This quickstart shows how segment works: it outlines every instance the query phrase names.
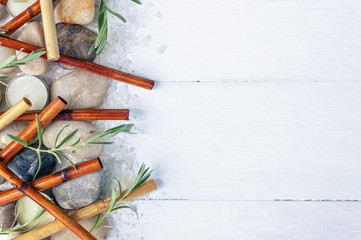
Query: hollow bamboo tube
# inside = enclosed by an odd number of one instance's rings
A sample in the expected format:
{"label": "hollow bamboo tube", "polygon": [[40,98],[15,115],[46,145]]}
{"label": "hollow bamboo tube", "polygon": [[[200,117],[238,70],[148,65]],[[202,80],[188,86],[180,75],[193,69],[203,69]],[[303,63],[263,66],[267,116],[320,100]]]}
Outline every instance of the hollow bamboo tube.
{"label": "hollow bamboo tube", "polygon": [[[76,169],[72,166],[69,167],[57,172],[52,174],[35,180],[29,183],[32,186],[37,190],[40,191],[47,189],[59,184],[85,175],[99,170],[103,169],[102,163],[99,158],[95,158],[76,165]],[[0,205],[3,205],[19,199],[26,196],[14,188],[5,191],[0,192]]]}
{"label": "hollow bamboo tube", "polygon": [[[81,221],[87,219],[105,211],[109,208],[111,200],[111,196],[106,198],[88,206],[70,213],[70,215],[73,219],[77,221]],[[14,240],[26,240],[30,239],[35,240],[39,240],[52,235],[64,229],[64,226],[58,221],[53,221],[53,222],[38,228],[32,230],[13,239]],[[148,181],[139,188],[127,196],[124,200],[128,201],[156,190],[157,187],[153,179]],[[125,195],[126,190],[121,193]],[[118,193],[117,197],[118,199],[119,195]]]}
{"label": "hollow bamboo tube", "polygon": [[58,41],[55,23],[55,20],[53,4],[52,0],[40,0],[40,4],[41,8],[43,25],[45,42],[47,53],[47,57],[48,61],[55,61],[59,59],[60,57]]}
{"label": "hollow bamboo tube", "polygon": [[[15,17],[7,23],[4,26],[0,27],[0,29],[4,29],[8,30],[5,32],[9,35],[11,35],[13,33],[31,19],[37,15],[41,12],[40,2],[38,1],[36,2],[21,13],[17,16]],[[7,0],[0,0],[0,1],[7,2]],[[57,0],[51,0],[54,2]],[[6,5],[6,4],[7,3],[3,4]]]}
{"label": "hollow bamboo tube", "polygon": [[32,104],[29,99],[25,98],[24,98],[21,100],[12,107],[10,109],[0,116],[0,131],[12,122],[21,115],[28,109],[32,106]]}
{"label": "hollow bamboo tube", "polygon": [[[129,74],[124,72],[107,67],[93,63],[88,61],[75,58],[64,55],[61,55],[59,60],[55,61],[58,63],[89,72],[102,76],[123,82],[129,84],[151,90],[154,86],[154,81],[150,80],[140,77]],[[23,52],[28,53],[33,51],[41,49],[40,48],[29,44],[0,35],[0,42],[2,42],[2,46],[13,49],[19,51],[23,48]],[[40,57],[44,58],[48,58],[46,54],[45,54]]]}
{"label": "hollow bamboo tube", "polygon": [[[62,97],[57,97],[53,102],[48,105],[48,107],[43,110],[38,116],[41,124],[42,129],[67,105],[66,101],[61,98]],[[23,145],[15,141],[11,141],[0,153],[0,160],[5,164],[15,156],[23,147]],[[37,133],[37,123],[35,119],[17,136],[27,142],[29,142]]]}
{"label": "hollow bamboo tube", "polygon": [[0,4],[5,5],[6,7],[6,5],[8,1],[9,0],[0,0]]}
{"label": "hollow bamboo tube", "polygon": [[[62,120],[69,121],[92,120],[129,120],[129,109],[81,109],[77,110],[64,110],[59,113],[52,121],[58,121]],[[16,119],[14,121],[33,121],[35,118],[35,114],[40,114],[42,111],[27,111]],[[4,112],[0,112],[1,117]]]}
{"label": "hollow bamboo tube", "polygon": [[0,162],[0,174],[19,191],[26,195],[38,204],[44,209],[52,215],[80,238],[83,239],[88,239],[97,240],[93,236],[78,223],[64,212],[58,207],[48,199],[36,190],[30,185],[24,182],[2,162]]}

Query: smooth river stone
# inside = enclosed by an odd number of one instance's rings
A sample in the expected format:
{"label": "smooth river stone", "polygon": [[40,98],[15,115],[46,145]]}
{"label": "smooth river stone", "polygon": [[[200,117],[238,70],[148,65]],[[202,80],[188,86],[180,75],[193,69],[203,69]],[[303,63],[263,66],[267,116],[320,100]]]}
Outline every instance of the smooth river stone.
{"label": "smooth river stone", "polygon": [[[53,187],[53,194],[56,201],[62,208],[67,209],[78,209],[93,203],[98,200],[100,194],[103,174],[103,169],[72,180],[63,183]],[[67,167],[70,166],[69,161],[64,160],[61,165],[57,165],[55,171],[58,171]],[[70,160],[75,164],[83,162],[83,160],[70,156]]]}
{"label": "smooth river stone", "polygon": [[15,210],[16,202],[13,202],[0,206],[0,226],[2,230],[8,230],[12,225],[15,219]]}
{"label": "smooth river stone", "polygon": [[[16,51],[5,47],[0,47],[0,65],[2,65],[5,60],[6,60],[10,57],[16,55]],[[2,69],[0,70],[0,74],[7,74],[12,72],[16,69],[14,68],[5,68],[7,69]]]}
{"label": "smooth river stone", "polygon": [[[66,143],[61,147],[66,147],[71,145],[79,139],[81,139],[79,143],[83,143],[100,134],[95,126],[87,122],[83,121],[59,121],[49,124],[45,129],[43,135],[43,142],[46,147],[50,148],[54,147],[56,137],[59,132],[65,125],[70,125],[63,130],[58,139],[58,144],[67,136],[74,131],[78,129],[77,133]],[[76,148],[76,153],[72,153],[72,150],[65,150],[65,152],[77,158],[82,159],[91,159],[99,156],[102,149],[102,145],[92,144]]]}
{"label": "smooth river stone", "polygon": [[6,11],[7,13],[6,8],[5,6],[0,4],[0,20],[4,18],[4,17],[8,15],[7,14]]}
{"label": "smooth river stone", "polygon": [[75,57],[75,58],[87,60],[92,62],[96,57],[96,49],[90,55],[88,53],[91,47],[97,38],[97,34],[86,28],[82,26],[74,24],[58,23],[56,27],[58,37],[59,47],[60,53],[69,56]]}
{"label": "smooth river stone", "polygon": [[[65,240],[63,239],[70,240],[78,240],[78,238],[71,232],[67,229],[64,230],[55,234],[51,236],[51,240]],[[106,227],[104,228],[97,229],[91,232],[92,235],[98,240],[106,240],[110,229]],[[93,217],[79,222],[81,226],[83,226],[86,230],[90,231],[96,222],[97,216]],[[109,224],[106,218],[98,225],[101,226],[108,226]]]}
{"label": "smooth river stone", "polygon": [[0,149],[4,149],[12,140],[12,139],[8,137],[8,134],[16,136],[18,136],[20,132],[24,130],[28,124],[24,122],[14,122],[12,123],[0,131]]}
{"label": "smooth river stone", "polygon": [[90,73],[82,71],[76,71],[62,77],[55,81],[51,87],[51,101],[60,96],[68,102],[67,108],[75,109],[79,109],[96,108],[100,105],[104,98],[107,88],[107,83],[106,79],[97,75]]}
{"label": "smooth river stone", "polygon": [[[19,177],[26,182],[32,181],[38,169],[39,164],[38,157],[35,151],[25,148],[24,148],[12,159],[8,162],[7,166]],[[51,174],[56,164],[56,158],[52,154],[46,153],[41,153],[42,164],[41,165],[40,170],[36,178],[40,178]],[[34,146],[35,148],[38,146]],[[41,148],[44,149],[46,148]]]}
{"label": "smooth river stone", "polygon": [[[19,41],[22,41],[38,47],[45,48],[45,44],[44,33],[43,28],[39,22],[35,21],[28,23],[24,29],[23,29],[18,38]],[[46,72],[48,67],[48,63],[46,59],[42,58],[37,58],[26,64],[22,66],[19,66],[22,72],[23,72],[30,75],[40,75]],[[18,56],[18,60],[22,59],[23,58],[29,54],[24,53],[20,53]]]}
{"label": "smooth river stone", "polygon": [[95,16],[95,0],[61,0],[55,9],[55,16],[58,20],[62,22],[74,24],[87,25],[91,23]]}

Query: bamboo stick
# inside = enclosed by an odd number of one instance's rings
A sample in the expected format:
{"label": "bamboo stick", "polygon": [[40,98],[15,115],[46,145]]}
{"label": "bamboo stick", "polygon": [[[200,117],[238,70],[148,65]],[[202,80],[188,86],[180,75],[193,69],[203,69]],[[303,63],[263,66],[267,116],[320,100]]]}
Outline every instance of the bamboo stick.
{"label": "bamboo stick", "polygon": [[8,1],[9,0],[0,0],[0,4],[5,5],[6,7],[6,5]]}
{"label": "bamboo stick", "polygon": [[[92,120],[129,120],[129,109],[81,109],[77,110],[64,110],[59,113],[52,121],[58,121],[62,120],[69,121]],[[35,118],[35,114],[39,115],[42,111],[28,111],[23,114],[13,121],[33,121]],[[0,112],[1,117],[5,112]]]}
{"label": "bamboo stick", "polygon": [[70,230],[82,239],[96,240],[88,231],[83,228],[80,224],[70,217],[58,207],[48,199],[36,190],[30,185],[24,182],[2,162],[0,162],[0,174],[18,190],[30,198],[37,203],[44,209],[56,218]]}
{"label": "bamboo stick", "polygon": [[58,41],[55,23],[55,20],[53,4],[52,0],[40,0],[40,4],[41,8],[43,25],[45,42],[46,44],[47,55],[48,61],[55,61],[59,59],[60,55]]}
{"label": "bamboo stick", "polygon": [[[9,36],[31,19],[37,15],[41,12],[40,2],[38,1],[32,5],[22,12],[22,13],[15,17],[7,23],[4,26],[0,27],[0,29],[4,29],[8,30],[6,32]],[[0,1],[5,2],[7,2],[7,0],[0,0]],[[54,2],[57,0],[51,0]],[[3,4],[6,5],[6,4],[7,3]]]}
{"label": "bamboo stick", "polygon": [[[93,63],[88,61],[75,58],[64,55],[61,55],[59,60],[55,61],[55,62],[85,71],[116,80],[136,86],[151,90],[154,86],[154,81],[150,80],[140,77],[129,74],[124,72],[107,67]],[[2,46],[13,49],[19,51],[23,48],[23,52],[28,53],[32,52],[41,48],[29,44],[0,35],[0,42],[2,42]],[[48,58],[46,54],[45,54],[40,57],[44,58]]]}
{"label": "bamboo stick", "polygon": [[[47,189],[64,182],[74,179],[99,170],[103,169],[102,163],[99,158],[95,158],[76,165],[76,170],[73,166],[69,166],[69,167],[57,172],[52,174],[35,180],[29,183],[32,186],[37,190],[40,191]],[[5,191],[0,192],[0,205],[3,205],[19,199],[26,196],[14,188]]]}
{"label": "bamboo stick", "polygon": [[[30,198],[37,203],[57,219],[64,224],[67,228],[73,232],[82,239],[95,239],[91,234],[75,221],[71,218],[52,202],[37,191],[30,185],[21,180],[18,176],[7,167],[3,161],[0,161],[0,175],[4,178],[18,190]],[[66,103],[63,99],[57,98],[51,105],[50,109],[44,110],[44,118],[47,119],[58,114],[61,110],[65,107]],[[7,156],[16,154],[22,147],[14,144],[10,143],[12,151],[7,147],[0,152],[4,154],[4,150],[6,150]],[[36,126],[35,128],[30,124],[22,133],[25,131],[24,135],[29,136],[33,129],[36,131]]]}
{"label": "bamboo stick", "polygon": [[[111,200],[111,196],[106,198],[88,206],[70,213],[70,215],[73,219],[77,221],[81,221],[87,219],[105,211],[109,208]],[[26,240],[30,239],[35,240],[39,240],[52,235],[64,229],[64,226],[58,221],[54,221],[39,228],[34,229],[15,238],[12,240]],[[157,188],[156,184],[153,179],[148,181],[139,188],[127,196],[124,200],[128,201],[156,190]],[[121,193],[125,195],[126,190]],[[116,195],[119,197],[119,194]]]}
{"label": "bamboo stick", "polygon": [[[57,97],[53,102],[49,104],[49,106],[43,110],[39,116],[40,123],[42,128],[44,128],[67,104],[65,100],[64,101],[61,97]],[[23,145],[15,141],[11,141],[0,153],[0,160],[5,164],[15,156],[23,147]],[[37,123],[35,119],[17,136],[27,142],[29,142],[37,133]]]}
{"label": "bamboo stick", "polygon": [[28,109],[32,106],[32,104],[29,99],[25,98],[24,98],[21,100],[12,107],[10,109],[0,116],[0,131],[12,122],[21,115]]}

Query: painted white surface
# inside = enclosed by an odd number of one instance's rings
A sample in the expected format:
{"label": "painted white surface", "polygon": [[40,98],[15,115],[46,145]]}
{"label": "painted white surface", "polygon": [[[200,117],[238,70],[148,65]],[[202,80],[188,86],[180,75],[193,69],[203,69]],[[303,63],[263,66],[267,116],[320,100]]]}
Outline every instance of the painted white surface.
{"label": "painted white surface", "polygon": [[[159,191],[150,195],[151,201],[139,202],[138,207],[142,215],[140,220],[124,226],[118,235],[119,239],[325,239],[360,239],[360,183],[361,97],[360,73],[361,2],[356,0],[306,1],[281,0],[171,1],[146,1],[138,19],[146,26],[138,32],[139,39],[151,39],[148,44],[134,49],[130,56],[131,66],[136,73],[159,81],[152,92],[130,87],[131,91],[138,95],[142,105],[138,110],[144,114],[136,124],[141,133],[128,139],[135,148],[139,162],[145,162],[155,169],[155,176],[161,183]],[[126,217],[119,212],[119,219]]]}

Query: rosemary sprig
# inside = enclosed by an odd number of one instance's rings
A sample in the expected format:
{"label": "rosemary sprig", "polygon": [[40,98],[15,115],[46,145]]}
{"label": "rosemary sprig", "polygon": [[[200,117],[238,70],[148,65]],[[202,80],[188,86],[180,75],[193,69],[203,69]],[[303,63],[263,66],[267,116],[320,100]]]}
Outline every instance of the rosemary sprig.
{"label": "rosemary sprig", "polygon": [[[72,132],[64,138],[63,138],[58,145],[59,138],[65,128],[69,127],[70,125],[64,126],[58,133],[55,140],[54,147],[50,149],[41,149],[42,143],[42,136],[43,132],[38,115],[36,115],[37,126],[38,134],[36,138],[32,141],[28,143],[22,139],[13,135],[9,134],[8,135],[11,139],[23,145],[23,146],[36,152],[38,156],[39,164],[37,171],[34,177],[34,180],[38,174],[40,170],[41,164],[41,153],[47,153],[52,154],[56,158],[59,163],[61,163],[60,157],[62,157],[68,161],[74,168],[76,168],[74,164],[62,151],[71,150],[74,154],[78,148],[86,145],[93,144],[99,144],[103,145],[112,144],[112,142],[99,142],[101,140],[113,137],[121,133],[125,133],[132,134],[131,130],[134,125],[132,124],[126,124],[115,127],[108,130],[103,133],[96,136],[80,144],[80,137],[74,142],[68,146],[63,146],[67,143],[75,136],[78,131],[78,129]],[[38,146],[37,148],[30,146],[38,140]]]}
{"label": "rosemary sprig", "polygon": [[[10,57],[3,62],[0,66],[0,70],[3,69],[21,66],[22,65],[24,65],[33,60],[38,58],[43,55],[46,51],[43,50],[45,49],[41,49],[34,51],[27,55],[23,58],[19,60],[16,60],[18,56],[22,51],[22,48],[19,53],[16,55]],[[0,83],[6,86],[8,85],[2,81],[1,80],[4,80],[8,78],[0,75]],[[0,45],[1,47],[1,43]]]}
{"label": "rosemary sprig", "polygon": [[[137,212],[135,207],[126,201],[123,200],[131,193],[137,189],[145,183],[149,178],[153,170],[149,171],[149,167],[147,169],[143,163],[137,175],[128,191],[122,196],[121,194],[122,190],[120,182],[118,179],[114,179],[117,183],[119,190],[120,196],[117,200],[116,193],[116,189],[115,191],[112,187],[112,196],[110,206],[104,215],[98,214],[96,221],[90,232],[100,228],[113,228],[117,230],[118,231],[117,227],[111,226],[100,226],[99,224],[105,219],[107,215],[114,211],[121,209],[129,209],[133,211],[138,216]],[[117,206],[121,204],[127,204],[124,206]]]}
{"label": "rosemary sprig", "polygon": [[45,211],[43,208],[40,208],[34,216],[34,217],[29,220],[29,221],[22,225],[15,227],[18,217],[20,210],[17,211],[16,214],[15,218],[11,226],[8,230],[4,230],[0,229],[0,235],[7,235],[13,232],[15,232],[22,233],[27,232],[37,227],[38,226],[32,226],[34,227],[27,228],[27,226],[37,220]]}
{"label": "rosemary sprig", "polygon": [[0,29],[0,35],[7,37],[11,37],[5,33],[9,30],[4,29]]}
{"label": "rosemary sprig", "polygon": [[[97,37],[95,41],[91,47],[88,53],[89,54],[91,54],[97,47],[97,53],[99,56],[104,49],[104,48],[107,41],[108,33],[108,23],[107,12],[108,12],[120,19],[122,22],[126,23],[126,19],[121,15],[113,11],[107,7],[105,0],[101,0],[100,7],[98,14],[94,17],[93,23],[97,18],[98,20],[98,30],[99,32]],[[132,0],[130,1],[134,2],[138,4],[142,3],[138,0]]]}

